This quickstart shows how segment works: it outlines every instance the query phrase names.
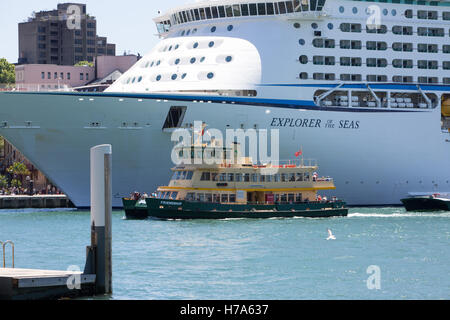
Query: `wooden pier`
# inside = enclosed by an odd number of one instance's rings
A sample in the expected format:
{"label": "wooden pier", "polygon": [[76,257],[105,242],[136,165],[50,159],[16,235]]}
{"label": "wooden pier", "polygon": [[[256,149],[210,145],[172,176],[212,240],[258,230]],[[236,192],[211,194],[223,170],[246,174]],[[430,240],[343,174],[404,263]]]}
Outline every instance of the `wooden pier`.
{"label": "wooden pier", "polygon": [[14,195],[12,196],[0,196],[0,209],[13,209],[36,208],[69,208],[73,207],[73,205],[69,198],[65,195],[36,195],[32,196],[22,195]]}
{"label": "wooden pier", "polygon": [[[73,298],[84,296],[90,296],[94,295],[95,289],[95,283],[96,275],[90,274],[82,274],[82,272],[45,270],[22,269],[14,268],[0,268],[0,300],[31,300],[50,299]],[[73,278],[79,280],[79,286],[71,286]]]}

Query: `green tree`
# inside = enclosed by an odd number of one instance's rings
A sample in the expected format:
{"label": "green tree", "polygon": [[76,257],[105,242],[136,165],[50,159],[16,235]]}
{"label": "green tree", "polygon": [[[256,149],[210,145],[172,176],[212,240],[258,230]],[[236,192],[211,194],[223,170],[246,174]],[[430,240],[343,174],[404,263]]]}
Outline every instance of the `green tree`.
{"label": "green tree", "polygon": [[8,178],[7,180],[6,176],[2,175],[0,175],[0,188],[7,188],[8,186]]}
{"label": "green tree", "polygon": [[[20,182],[24,181],[23,180],[23,177],[31,174],[30,172],[24,164],[19,162],[14,162],[11,166],[7,168],[7,172],[11,174],[14,178],[11,182],[13,185],[13,181],[16,180]],[[16,179],[19,177],[21,179]]]}
{"label": "green tree", "polygon": [[85,61],[81,61],[77,63],[73,66],[85,66],[94,67],[94,64],[91,62]]}
{"label": "green tree", "polygon": [[15,82],[15,66],[7,61],[5,58],[1,58],[0,61],[0,84],[14,84]]}
{"label": "green tree", "polygon": [[14,187],[20,188],[22,185],[21,181],[17,179],[12,179],[11,182],[11,186]]}

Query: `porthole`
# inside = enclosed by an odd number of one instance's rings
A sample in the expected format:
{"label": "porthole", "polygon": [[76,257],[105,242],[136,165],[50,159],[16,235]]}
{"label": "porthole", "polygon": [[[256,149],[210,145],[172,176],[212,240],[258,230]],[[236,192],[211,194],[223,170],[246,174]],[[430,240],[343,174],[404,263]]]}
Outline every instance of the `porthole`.
{"label": "porthole", "polygon": [[294,26],[293,24],[294,28],[298,28],[297,29],[301,27],[302,26],[298,23],[294,23]]}
{"label": "porthole", "polygon": [[132,83],[135,83],[136,79],[136,78],[135,76],[132,80]]}
{"label": "porthole", "polygon": [[196,62],[196,58],[194,57],[190,59],[190,63],[193,64]]}
{"label": "porthole", "polygon": [[211,49],[214,45],[214,41],[210,41],[212,42],[209,42],[209,46]]}
{"label": "porthole", "polygon": [[181,33],[181,36],[184,36],[185,35],[185,31],[184,29]]}
{"label": "porthole", "polygon": [[183,79],[188,75],[185,73],[183,73],[181,77],[181,79]]}
{"label": "porthole", "polygon": [[138,82],[141,82],[143,78],[141,75],[138,79]]}
{"label": "porthole", "polygon": [[391,9],[393,10],[391,12],[392,16],[396,16],[397,12],[395,9]]}
{"label": "porthole", "polygon": [[153,67],[155,63],[154,62],[153,60],[152,63],[151,62],[150,67]]}
{"label": "porthole", "polygon": [[161,79],[161,75],[159,75],[156,77],[156,81],[160,81]]}
{"label": "porthole", "polygon": [[180,47],[179,46],[177,43],[174,48],[174,50],[176,50]]}
{"label": "porthole", "polygon": [[177,74],[173,74],[171,77],[172,80],[176,80],[177,78]]}
{"label": "porthole", "polygon": [[385,17],[388,13],[388,9],[383,9],[383,15],[385,15]]}
{"label": "porthole", "polygon": [[192,31],[192,34],[194,34],[198,31],[197,30],[195,27]]}
{"label": "porthole", "polygon": [[127,82],[125,83],[129,84],[131,80],[131,78],[128,78]]}
{"label": "porthole", "polygon": [[299,62],[303,64],[306,64],[308,61],[308,57],[305,55],[303,55],[299,57]]}
{"label": "porthole", "polygon": [[159,66],[161,62],[159,59],[156,63],[156,66]]}
{"label": "porthole", "polygon": [[342,13],[344,13],[345,10],[343,6],[340,6],[339,8],[339,12]]}
{"label": "porthole", "polygon": [[188,31],[187,29],[186,36],[189,36],[191,31],[190,28]]}
{"label": "porthole", "polygon": [[217,30],[216,26],[214,26],[210,29],[211,33],[213,33]]}
{"label": "porthole", "polygon": [[357,14],[358,13],[358,9],[355,7],[353,7],[352,10],[353,14]]}
{"label": "porthole", "polygon": [[305,40],[303,39],[299,39],[299,44],[301,45],[305,45]]}
{"label": "porthole", "polygon": [[214,76],[215,75],[211,72],[207,74],[207,78],[210,79],[212,79]]}
{"label": "porthole", "polygon": [[329,30],[332,30],[334,27],[335,26],[331,23],[327,23],[329,24],[327,26]]}
{"label": "porthole", "polygon": [[225,59],[226,62],[231,62],[232,61],[232,57],[231,56],[227,56]]}
{"label": "porthole", "polygon": [[313,29],[317,29],[318,27],[317,23],[312,23],[311,26]]}
{"label": "porthole", "polygon": [[171,51],[173,47],[171,46],[169,46],[168,51]]}
{"label": "porthole", "polygon": [[193,44],[193,47],[194,49],[198,47],[199,43],[198,45],[198,42],[197,42]]}
{"label": "porthole", "polygon": [[308,74],[305,72],[303,72],[299,74],[299,78],[303,80],[308,79]]}
{"label": "porthole", "polygon": [[174,65],[178,65],[180,63],[180,59],[177,58],[174,63],[176,64]]}
{"label": "porthole", "polygon": [[233,29],[233,25],[228,25],[227,29],[228,31],[232,31]]}
{"label": "porthole", "polygon": [[201,63],[205,61],[205,57],[201,57],[200,61]]}
{"label": "porthole", "polygon": [[144,67],[147,68],[148,68],[148,67],[150,63],[151,62],[147,62]]}

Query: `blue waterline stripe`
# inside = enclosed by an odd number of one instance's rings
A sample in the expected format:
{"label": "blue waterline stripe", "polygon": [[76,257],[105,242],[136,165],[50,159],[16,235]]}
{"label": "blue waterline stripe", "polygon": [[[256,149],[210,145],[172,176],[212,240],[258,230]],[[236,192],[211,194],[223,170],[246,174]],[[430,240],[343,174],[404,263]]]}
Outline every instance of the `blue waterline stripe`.
{"label": "blue waterline stripe", "polygon": [[259,106],[275,108],[282,108],[321,111],[350,112],[388,113],[423,112],[430,112],[427,110],[403,110],[373,109],[341,107],[318,107],[313,101],[303,100],[290,100],[272,99],[250,98],[230,97],[179,95],[172,95],[145,93],[147,94],[136,93],[82,92],[4,92],[3,94],[47,95],[83,97],[96,97],[101,98],[105,97],[114,98],[126,98],[177,101],[187,101],[192,102],[197,101],[221,103],[225,102],[229,104],[234,104],[252,106]]}
{"label": "blue waterline stripe", "polygon": [[[368,83],[369,87],[373,89],[396,90],[413,90],[417,91],[418,85],[422,90],[429,91],[446,91],[450,92],[450,85],[414,84],[401,84],[379,83]],[[340,85],[338,84],[261,84],[258,86],[265,87],[305,87],[328,88],[334,88]],[[344,84],[339,88],[356,89],[367,89],[367,85],[365,84],[351,83],[353,84]]]}

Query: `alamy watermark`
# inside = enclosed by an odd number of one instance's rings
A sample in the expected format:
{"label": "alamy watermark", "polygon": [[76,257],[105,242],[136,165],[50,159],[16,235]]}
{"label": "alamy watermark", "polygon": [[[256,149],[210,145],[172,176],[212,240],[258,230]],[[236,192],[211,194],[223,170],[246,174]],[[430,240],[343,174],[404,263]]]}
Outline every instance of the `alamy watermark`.
{"label": "alamy watermark", "polygon": [[77,290],[81,289],[81,270],[79,266],[75,265],[72,265],[67,268],[67,271],[72,272],[77,272],[69,276],[66,282],[67,288],[70,290]]}
{"label": "alamy watermark", "polygon": [[[245,162],[245,158],[251,158],[253,163],[268,164],[278,164],[280,161],[279,129],[231,129],[229,128],[225,130],[225,137],[221,130],[213,128],[206,129],[206,125],[201,121],[194,121],[193,129],[181,128],[177,129],[172,133],[171,140],[177,143],[172,150],[171,159],[175,165],[192,164],[206,164],[210,165],[215,164],[219,165],[224,163],[229,164],[241,164]],[[181,150],[191,150],[193,147],[193,158],[191,152],[184,152]],[[235,156],[242,154],[239,152],[245,153],[246,149],[249,152],[243,156]],[[223,154],[227,152],[230,154]]]}
{"label": "alamy watermark", "polygon": [[381,270],[379,266],[375,265],[369,265],[365,273],[370,274],[366,281],[367,288],[370,290],[380,290],[381,288]]}

